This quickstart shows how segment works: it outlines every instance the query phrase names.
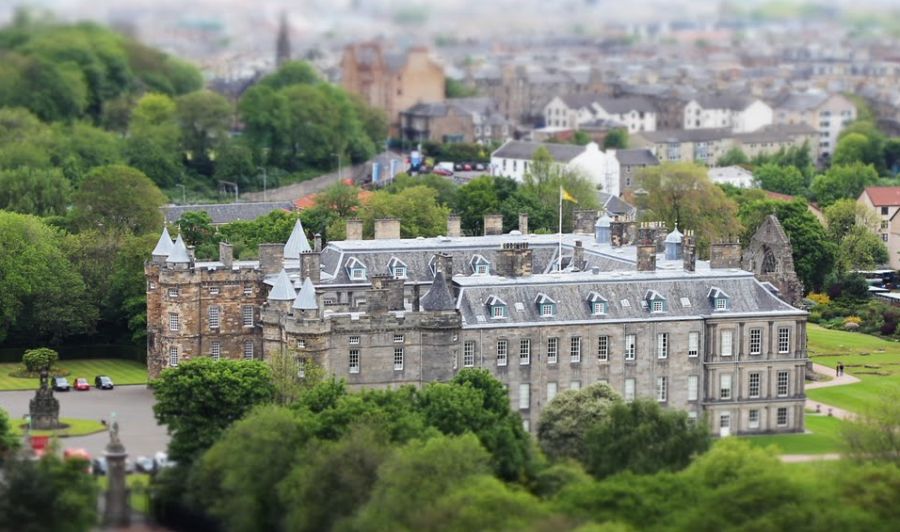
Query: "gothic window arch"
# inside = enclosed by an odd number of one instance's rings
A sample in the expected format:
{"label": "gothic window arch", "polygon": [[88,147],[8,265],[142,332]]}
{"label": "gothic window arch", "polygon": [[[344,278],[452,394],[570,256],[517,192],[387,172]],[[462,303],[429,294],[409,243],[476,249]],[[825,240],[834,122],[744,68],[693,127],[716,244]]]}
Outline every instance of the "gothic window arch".
{"label": "gothic window arch", "polygon": [[762,267],[762,273],[764,274],[775,273],[777,270],[777,265],[776,260],[774,255],[770,249],[765,249],[764,257]]}

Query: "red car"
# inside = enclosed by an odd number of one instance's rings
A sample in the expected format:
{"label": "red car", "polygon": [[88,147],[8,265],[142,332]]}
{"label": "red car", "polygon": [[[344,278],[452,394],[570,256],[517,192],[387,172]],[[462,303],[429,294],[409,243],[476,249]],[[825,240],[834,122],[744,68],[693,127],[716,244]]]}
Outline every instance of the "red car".
{"label": "red car", "polygon": [[90,386],[86,378],[77,378],[75,380],[74,387],[76,391],[86,391],[90,390]]}

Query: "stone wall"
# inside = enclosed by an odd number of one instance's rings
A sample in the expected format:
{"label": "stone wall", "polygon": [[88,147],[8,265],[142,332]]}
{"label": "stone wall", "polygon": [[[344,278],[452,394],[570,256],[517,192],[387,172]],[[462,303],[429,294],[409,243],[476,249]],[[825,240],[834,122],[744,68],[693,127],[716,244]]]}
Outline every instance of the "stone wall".
{"label": "stone wall", "polygon": [[753,273],[760,281],[772,283],[780,292],[780,297],[787,302],[796,306],[802,303],[803,287],[795,271],[790,240],[777,218],[769,214],[754,234],[743,253],[741,264],[742,268]]}

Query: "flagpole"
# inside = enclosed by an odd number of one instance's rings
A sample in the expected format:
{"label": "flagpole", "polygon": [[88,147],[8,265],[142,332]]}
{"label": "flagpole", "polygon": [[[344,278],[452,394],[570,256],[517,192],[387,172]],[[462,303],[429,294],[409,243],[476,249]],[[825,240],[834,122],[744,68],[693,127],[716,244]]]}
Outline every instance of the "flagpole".
{"label": "flagpole", "polygon": [[559,191],[559,206],[558,245],[558,266],[557,270],[561,272],[561,258],[562,224],[562,195],[563,189],[560,184]]}

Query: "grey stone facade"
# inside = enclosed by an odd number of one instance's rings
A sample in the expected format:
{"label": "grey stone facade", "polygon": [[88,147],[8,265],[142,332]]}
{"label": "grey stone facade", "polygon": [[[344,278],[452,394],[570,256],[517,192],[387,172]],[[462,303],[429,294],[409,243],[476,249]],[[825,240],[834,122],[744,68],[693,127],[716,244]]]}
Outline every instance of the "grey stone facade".
{"label": "grey stone facade", "polygon": [[[449,380],[464,367],[486,368],[508,387],[511,404],[529,428],[536,427],[542,409],[554,394],[604,380],[625,397],[650,397],[708,422],[713,432],[740,433],[801,431],[803,426],[806,314],[781,300],[775,289],[736,267],[733,242],[712,248],[712,262],[695,261],[692,232],[669,240],[657,223],[637,228],[639,242],[600,242],[585,234],[549,235],[519,234],[332,242],[322,250],[305,250],[296,258],[269,246],[262,262],[182,262],[179,252],[148,262],[148,365],[152,376],[178,360],[211,355],[212,342],[219,342],[219,356],[261,358],[287,348],[356,387],[393,387]],[[679,240],[678,260],[665,259],[660,243]],[[312,281],[306,255],[314,255],[319,264],[318,281]],[[219,329],[210,326],[210,306],[220,306]],[[179,314],[179,330],[169,330],[171,314]],[[253,325],[244,321],[247,306],[252,307]],[[179,351],[176,360],[168,356],[173,346]]]}
{"label": "grey stone facade", "polygon": [[779,290],[782,298],[794,305],[799,305],[803,296],[803,286],[795,271],[790,240],[776,216],[769,214],[754,234],[743,253],[741,267],[746,270],[752,272],[761,281],[771,283]]}

